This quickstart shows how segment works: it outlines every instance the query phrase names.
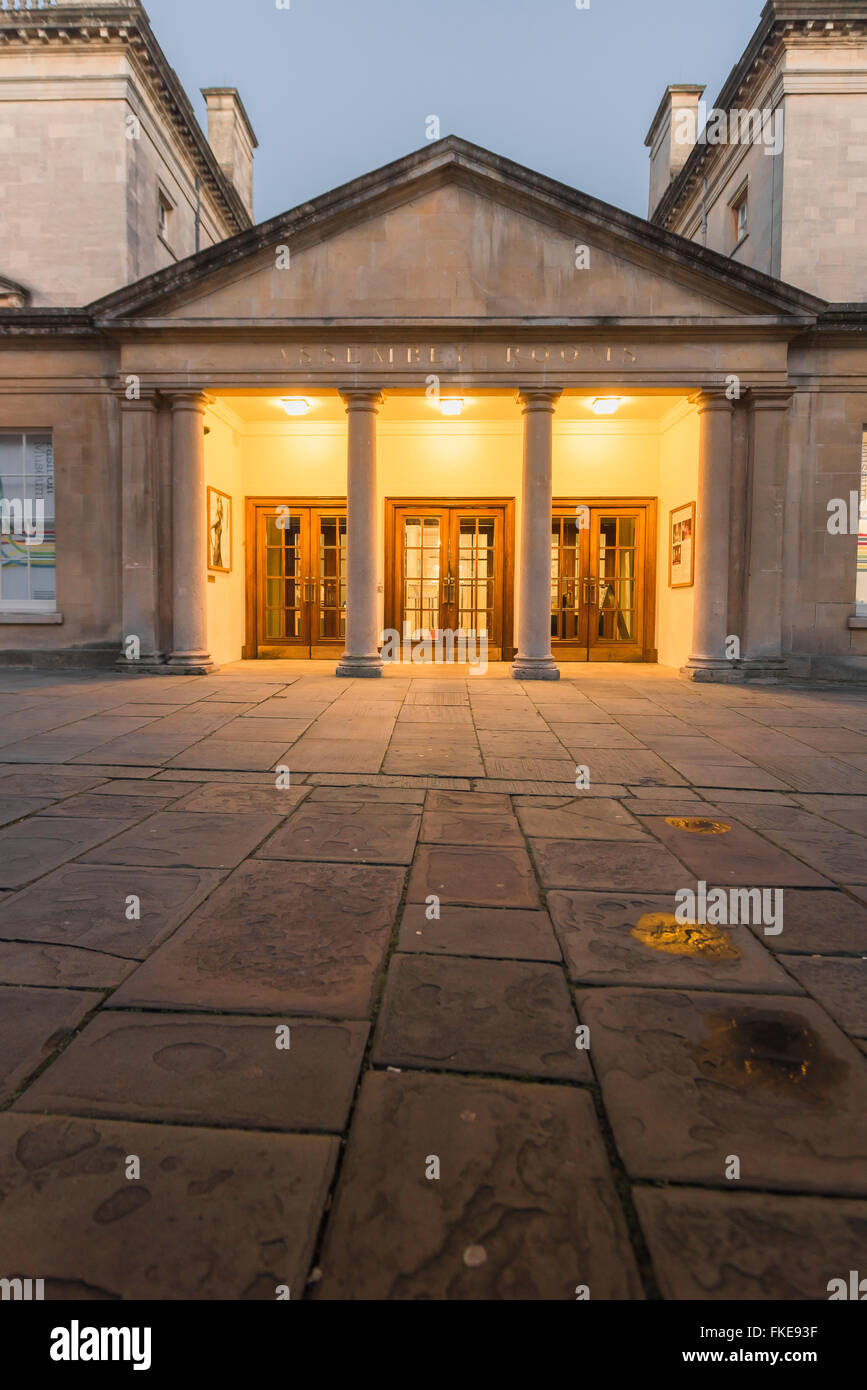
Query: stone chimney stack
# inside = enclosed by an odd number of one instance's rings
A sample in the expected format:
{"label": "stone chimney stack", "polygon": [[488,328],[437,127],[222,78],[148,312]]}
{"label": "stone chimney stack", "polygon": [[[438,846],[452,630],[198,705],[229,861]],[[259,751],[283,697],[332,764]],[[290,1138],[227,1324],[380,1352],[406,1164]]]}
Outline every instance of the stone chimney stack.
{"label": "stone chimney stack", "polygon": [[650,150],[650,180],[649,214],[650,219],[670,184],[682,169],[698,138],[699,106],[705,87],[696,85],[670,85],[666,90],[644,143]]}
{"label": "stone chimney stack", "polygon": [[222,170],[234,186],[252,219],[253,215],[253,161],[258,142],[237,89],[221,87],[201,90],[207,104],[209,144]]}

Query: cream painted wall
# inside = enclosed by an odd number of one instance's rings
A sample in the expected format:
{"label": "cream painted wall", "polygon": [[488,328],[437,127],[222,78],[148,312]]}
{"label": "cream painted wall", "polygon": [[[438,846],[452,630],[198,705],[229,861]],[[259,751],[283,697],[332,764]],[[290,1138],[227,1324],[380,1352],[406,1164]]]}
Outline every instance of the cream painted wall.
{"label": "cream painted wall", "polygon": [[699,418],[694,406],[685,413],[682,405],[677,405],[662,421],[663,428],[659,438],[659,513],[657,634],[658,657],[660,664],[673,667],[683,667],[691,652],[694,588],[669,589],[668,581],[670,510],[696,500],[698,478]]}
{"label": "cream painted wall", "polygon": [[[224,401],[207,418],[212,430],[206,441],[206,481],[232,494],[235,529],[233,574],[208,585],[210,648],[215,661],[238,660],[244,640],[244,503],[247,496],[286,498],[346,496],[346,426],[341,422],[296,422],[244,425]],[[381,623],[384,616],[385,499],[401,497],[438,498],[485,497],[515,499],[516,548],[520,550],[523,427],[519,418],[513,422],[378,422],[378,544]],[[553,489],[555,497],[658,496],[661,488],[662,449],[665,444],[671,496],[662,506],[675,506],[692,487],[686,454],[697,442],[697,433],[682,425],[661,435],[656,421],[602,421],[590,423],[554,422]],[[673,665],[681,662],[676,640],[683,639],[685,656],[691,630],[691,595],[676,594],[675,612],[670,616]],[[666,590],[661,587],[660,606],[666,611]],[[685,621],[690,629],[684,636],[678,628]]]}
{"label": "cream painted wall", "polygon": [[218,488],[232,497],[232,570],[230,574],[211,573],[206,587],[208,619],[208,646],[214,661],[221,664],[239,659],[244,640],[245,614],[245,519],[242,440],[240,432],[227,423],[218,412],[211,410],[206,413],[206,426],[211,430],[205,439],[205,485]]}

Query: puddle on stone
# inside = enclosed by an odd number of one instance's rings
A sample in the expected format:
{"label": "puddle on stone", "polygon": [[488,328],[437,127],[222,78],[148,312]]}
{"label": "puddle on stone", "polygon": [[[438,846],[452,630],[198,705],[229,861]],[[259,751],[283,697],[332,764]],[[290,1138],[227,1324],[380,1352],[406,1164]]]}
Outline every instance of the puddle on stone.
{"label": "puddle on stone", "polygon": [[715,962],[740,959],[741,951],[726,930],[710,924],[680,923],[672,913],[654,912],[643,915],[631,930],[632,936],[649,948],[667,953]]}
{"label": "puddle on stone", "polygon": [[721,821],[704,818],[688,817],[666,817],[666,823],[671,827],[691,833],[706,835],[720,835],[729,833],[733,828],[731,824]]}
{"label": "puddle on stone", "polygon": [[741,1014],[707,1014],[704,1019],[708,1032],[703,1042],[692,1049],[702,1076],[744,1090],[771,1090],[780,1095],[792,1095],[814,1105],[828,1105],[828,1091],[845,1080],[850,1066],[829,1052],[816,1032],[795,1014],[745,1012]]}

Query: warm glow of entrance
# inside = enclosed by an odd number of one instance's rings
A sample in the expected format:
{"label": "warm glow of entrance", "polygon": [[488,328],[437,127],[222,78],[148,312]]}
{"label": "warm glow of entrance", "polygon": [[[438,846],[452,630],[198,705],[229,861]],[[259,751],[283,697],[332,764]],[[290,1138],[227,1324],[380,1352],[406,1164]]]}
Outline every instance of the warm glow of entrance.
{"label": "warm glow of entrance", "polygon": [[283,398],[280,403],[287,416],[296,417],[302,417],[308,415],[310,408],[310,401],[305,398]]}
{"label": "warm glow of entrance", "polygon": [[621,403],[621,398],[596,398],[592,403],[591,408],[596,415],[614,415],[617,411]]}
{"label": "warm glow of entrance", "polygon": [[460,398],[445,398],[440,400],[440,410],[443,416],[449,416],[454,417],[459,416],[463,413],[464,401]]}

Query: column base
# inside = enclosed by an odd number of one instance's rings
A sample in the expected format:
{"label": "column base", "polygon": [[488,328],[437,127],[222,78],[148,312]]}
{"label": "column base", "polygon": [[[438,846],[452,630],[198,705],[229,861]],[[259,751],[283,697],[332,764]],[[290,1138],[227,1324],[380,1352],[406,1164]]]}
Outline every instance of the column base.
{"label": "column base", "polygon": [[138,674],[152,674],[162,672],[165,667],[166,657],[164,653],[154,653],[142,657],[135,662],[124,657],[118,658],[114,664],[115,670],[120,673],[133,675]]}
{"label": "column base", "polygon": [[560,671],[552,656],[540,658],[524,657],[518,654],[513,661],[511,669],[511,675],[513,679],[524,681],[532,680],[558,681],[561,677]]}
{"label": "column base", "polygon": [[171,654],[162,669],[163,674],[172,675],[204,675],[212,673],[218,669],[208,652],[180,652]]}
{"label": "column base", "polygon": [[376,679],[383,677],[384,664],[378,654],[374,656],[358,657],[343,655],[336,669],[336,676],[342,678],[353,678]]}
{"label": "column base", "polygon": [[723,658],[690,657],[687,663],[680,671],[681,676],[692,681],[702,683],[742,683],[744,679],[743,671],[739,663]]}

